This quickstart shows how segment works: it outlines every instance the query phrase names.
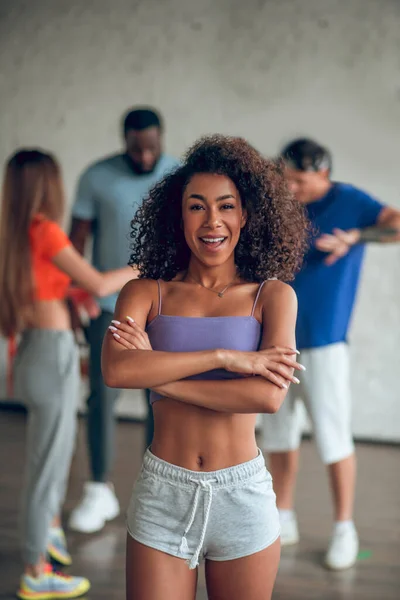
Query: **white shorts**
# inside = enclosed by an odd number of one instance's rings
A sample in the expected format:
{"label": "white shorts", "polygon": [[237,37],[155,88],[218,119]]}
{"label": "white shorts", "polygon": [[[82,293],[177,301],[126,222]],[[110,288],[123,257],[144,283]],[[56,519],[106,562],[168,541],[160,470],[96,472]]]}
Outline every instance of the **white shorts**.
{"label": "white shorts", "polygon": [[351,426],[351,403],[349,357],[347,343],[337,343],[331,345],[301,351],[300,362],[306,367],[306,371],[299,374],[302,383],[291,385],[285,400],[278,412],[272,415],[262,415],[262,449],[268,452],[282,452],[299,449],[302,431],[300,415],[296,409],[296,399],[302,399],[311,420],[315,439],[320,456],[325,464],[335,463],[351,455],[354,451]]}

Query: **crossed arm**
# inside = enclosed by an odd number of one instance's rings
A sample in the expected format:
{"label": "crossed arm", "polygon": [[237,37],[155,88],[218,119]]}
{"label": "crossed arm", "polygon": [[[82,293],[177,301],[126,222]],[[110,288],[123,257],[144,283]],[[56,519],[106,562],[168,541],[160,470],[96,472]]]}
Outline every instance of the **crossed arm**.
{"label": "crossed arm", "polygon": [[[249,413],[272,413],[277,411],[286,395],[289,381],[298,381],[293,376],[293,369],[302,367],[293,359],[295,340],[295,326],[297,311],[297,301],[292,288],[280,282],[271,282],[264,287],[261,297],[263,318],[263,335],[260,352],[241,352],[219,349],[210,351],[174,353],[153,351],[144,345],[138,341],[134,349],[129,349],[110,333],[104,340],[102,362],[103,375],[107,385],[128,388],[151,388],[164,396],[186,403],[222,412]],[[146,344],[145,324],[151,305],[151,286],[154,282],[144,280],[129,283],[121,293],[114,318],[119,322],[126,321],[127,314],[134,318],[134,336]],[[187,377],[198,374],[218,368],[255,376],[232,380],[204,381],[181,381]],[[117,337],[122,331],[118,329]]]}

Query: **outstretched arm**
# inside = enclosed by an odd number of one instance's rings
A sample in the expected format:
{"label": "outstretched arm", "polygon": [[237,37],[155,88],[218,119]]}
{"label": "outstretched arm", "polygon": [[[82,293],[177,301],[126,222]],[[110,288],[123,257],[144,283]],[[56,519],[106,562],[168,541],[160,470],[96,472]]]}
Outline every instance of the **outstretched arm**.
{"label": "outstretched arm", "polygon": [[315,245],[320,250],[329,254],[325,262],[327,265],[331,265],[347,254],[354,245],[366,243],[392,243],[400,241],[400,211],[389,207],[384,207],[380,213],[376,225],[362,229],[353,228],[345,231],[340,229],[334,229],[332,234],[322,234],[316,241]]}
{"label": "outstretched arm", "polygon": [[73,217],[71,225],[70,233],[69,237],[73,245],[80,254],[84,256],[87,241],[92,234],[93,226],[93,220],[86,220]]}
{"label": "outstretched arm", "polygon": [[359,230],[358,240],[355,242],[358,243],[377,242],[378,243],[391,243],[400,241],[400,211],[390,207],[384,207],[379,215],[376,226],[366,228]]}
{"label": "outstretched arm", "polygon": [[90,293],[98,297],[103,297],[119,291],[126,283],[138,275],[138,272],[127,266],[112,271],[100,272],[84,259],[72,245],[68,245],[55,255],[52,260],[57,267],[71,277],[72,281],[77,284]]}

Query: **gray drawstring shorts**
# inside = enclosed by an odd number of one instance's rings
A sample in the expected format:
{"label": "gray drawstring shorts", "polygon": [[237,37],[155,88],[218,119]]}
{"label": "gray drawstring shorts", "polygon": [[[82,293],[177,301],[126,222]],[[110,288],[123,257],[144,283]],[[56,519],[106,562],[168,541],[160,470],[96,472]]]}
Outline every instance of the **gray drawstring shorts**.
{"label": "gray drawstring shorts", "polygon": [[212,472],[200,472],[187,470],[159,459],[147,449],[139,477],[135,483],[127,516],[128,533],[138,542],[166,553],[186,560],[190,569],[196,568],[201,559],[224,561],[240,558],[259,552],[272,544],[281,535],[275,495],[272,485],[272,478],[266,468],[263,456],[260,451],[256,458],[243,464]]}

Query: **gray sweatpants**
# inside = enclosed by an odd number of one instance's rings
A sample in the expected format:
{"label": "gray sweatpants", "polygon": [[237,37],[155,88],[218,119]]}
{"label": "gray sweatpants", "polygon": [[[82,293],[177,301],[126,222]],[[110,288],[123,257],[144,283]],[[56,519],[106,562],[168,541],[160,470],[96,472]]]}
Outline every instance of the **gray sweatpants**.
{"label": "gray sweatpants", "polygon": [[22,497],[21,529],[23,561],[27,564],[36,564],[41,556],[46,550],[50,525],[54,517],[59,514],[64,500],[76,434],[76,413],[79,390],[79,354],[72,331],[31,329],[24,332],[18,351],[15,364],[15,395],[24,402],[28,411],[28,417],[25,479]]}

